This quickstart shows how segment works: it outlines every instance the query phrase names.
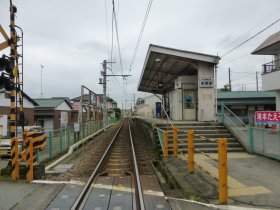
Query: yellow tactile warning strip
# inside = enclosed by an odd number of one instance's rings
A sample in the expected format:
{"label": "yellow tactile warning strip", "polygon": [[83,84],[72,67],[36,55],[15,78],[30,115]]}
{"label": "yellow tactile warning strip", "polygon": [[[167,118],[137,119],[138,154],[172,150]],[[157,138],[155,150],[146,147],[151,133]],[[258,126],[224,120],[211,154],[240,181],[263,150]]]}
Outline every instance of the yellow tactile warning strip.
{"label": "yellow tactile warning strip", "polygon": [[[243,184],[236,179],[232,178],[229,173],[228,178],[228,187],[229,185],[228,193],[229,197],[243,196],[250,195],[254,195],[270,193],[272,192],[266,188],[262,186],[259,186],[249,187]],[[201,154],[195,154],[195,163],[200,166],[204,170],[210,173],[209,174],[209,175],[218,180],[218,168],[213,166],[205,161],[210,159]],[[247,153],[228,153],[228,159],[235,158],[253,158],[254,156]],[[218,158],[218,154],[209,154],[212,158],[216,159]],[[180,155],[179,157],[183,160],[184,160],[188,159],[186,155]]]}

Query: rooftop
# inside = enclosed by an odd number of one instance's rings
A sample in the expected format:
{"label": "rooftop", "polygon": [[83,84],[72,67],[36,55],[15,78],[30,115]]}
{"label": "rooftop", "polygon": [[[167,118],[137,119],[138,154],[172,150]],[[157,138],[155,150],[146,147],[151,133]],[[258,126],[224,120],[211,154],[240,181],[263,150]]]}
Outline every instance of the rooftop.
{"label": "rooftop", "polygon": [[280,46],[280,31],[270,36],[261,44],[252,52],[252,54],[261,55],[273,55],[277,53],[278,50],[279,52]]}
{"label": "rooftop", "polygon": [[56,98],[44,98],[34,99],[34,101],[38,104],[39,104],[40,109],[41,108],[55,108],[65,101],[68,105],[72,108],[71,104],[69,102],[65,96],[65,98],[61,97],[62,98],[58,97],[54,97]]}

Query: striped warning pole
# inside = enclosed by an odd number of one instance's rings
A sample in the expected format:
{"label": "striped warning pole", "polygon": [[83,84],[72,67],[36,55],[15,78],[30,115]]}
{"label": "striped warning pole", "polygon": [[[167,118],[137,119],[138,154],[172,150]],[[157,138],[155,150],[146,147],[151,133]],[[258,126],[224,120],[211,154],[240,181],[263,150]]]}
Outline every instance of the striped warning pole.
{"label": "striped warning pole", "polygon": [[[19,178],[19,171],[18,150],[18,140],[16,137],[16,101],[15,103],[16,95],[15,78],[12,72],[11,75],[11,83],[12,89],[10,95],[10,124],[9,122],[10,129],[10,133],[12,149],[12,180],[15,180]],[[15,6],[13,5],[11,0],[10,5],[10,38],[11,36],[10,43],[10,56],[13,61],[17,60],[18,54],[17,56],[16,41],[17,41],[15,29],[15,14],[17,10]]]}
{"label": "striped warning pole", "polygon": [[27,136],[26,147],[26,151],[27,149],[26,154],[26,180],[28,181],[32,181],[33,179],[33,161],[34,157],[33,150],[33,139],[29,137],[29,139]]}
{"label": "striped warning pole", "polygon": [[19,156],[18,151],[19,153],[18,148],[18,138],[12,138],[11,143],[11,153],[12,161],[11,176],[13,181],[17,180],[18,178],[19,180]]}

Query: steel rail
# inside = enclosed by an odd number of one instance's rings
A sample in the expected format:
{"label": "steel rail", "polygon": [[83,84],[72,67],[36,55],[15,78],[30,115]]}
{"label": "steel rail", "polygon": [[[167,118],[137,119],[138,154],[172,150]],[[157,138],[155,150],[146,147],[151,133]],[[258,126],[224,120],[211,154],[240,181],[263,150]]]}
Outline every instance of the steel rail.
{"label": "steel rail", "polygon": [[91,175],[85,186],[83,188],[78,197],[74,203],[71,208],[71,210],[75,210],[79,209],[80,206],[83,201],[85,196],[86,196],[89,189],[102,163],[107,155],[107,154],[111,148],[111,147],[120,131],[123,126],[123,125],[126,120],[124,120],[113,138],[110,143],[103,155],[99,162],[98,163],[95,169]]}
{"label": "steel rail", "polygon": [[133,160],[134,164],[134,168],[136,177],[137,191],[138,195],[138,199],[140,206],[140,210],[145,210],[145,208],[143,196],[141,185],[141,182],[138,168],[136,156],[134,147],[132,135],[130,126],[130,122],[129,125],[129,131],[131,144]]}

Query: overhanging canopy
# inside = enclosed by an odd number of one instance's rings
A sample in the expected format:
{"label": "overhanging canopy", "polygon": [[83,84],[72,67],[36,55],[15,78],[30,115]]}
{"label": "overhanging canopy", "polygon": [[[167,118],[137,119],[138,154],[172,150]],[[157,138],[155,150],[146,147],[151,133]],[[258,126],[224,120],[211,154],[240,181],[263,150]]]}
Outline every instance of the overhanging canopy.
{"label": "overhanging canopy", "polygon": [[252,54],[261,55],[275,55],[279,51],[280,45],[280,31],[276,33],[267,38],[264,42],[253,51]]}
{"label": "overhanging canopy", "polygon": [[[138,86],[138,91],[148,92],[158,94],[165,92],[170,91],[174,88],[174,81],[178,76],[185,75],[197,75],[197,71],[199,67],[199,63],[203,62],[209,64],[209,66],[213,66],[218,64],[219,58],[218,56],[209,55],[205,54],[180,50],[170,48],[154,45],[150,45],[148,50],[142,72]],[[159,87],[160,84],[163,87]]]}

